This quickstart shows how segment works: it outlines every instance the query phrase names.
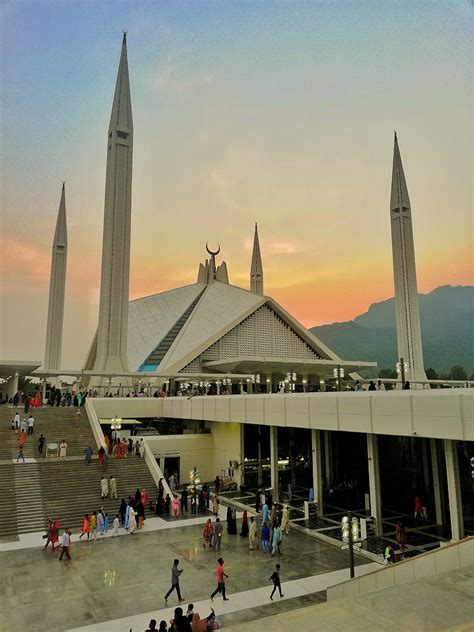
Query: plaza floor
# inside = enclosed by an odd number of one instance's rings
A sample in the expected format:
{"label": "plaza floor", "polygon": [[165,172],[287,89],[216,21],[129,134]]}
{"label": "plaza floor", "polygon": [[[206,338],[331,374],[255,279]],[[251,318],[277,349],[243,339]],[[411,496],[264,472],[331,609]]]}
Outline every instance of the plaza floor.
{"label": "plaza floor", "polygon": [[[166,524],[158,519],[149,519],[143,532],[116,538],[109,537],[95,542],[77,542],[77,536],[73,538],[71,562],[58,562],[58,555],[33,547],[0,552],[0,630],[46,630],[50,632],[85,628],[90,631],[125,630],[144,630],[151,617],[169,619],[178,601],[173,594],[166,605],[163,596],[169,587],[172,561],[176,556],[184,570],[181,583],[182,593],[187,602],[197,603],[201,615],[206,615],[211,605],[209,596],[215,587],[215,569],[218,553],[202,548],[202,525],[184,521]],[[214,606],[217,614],[225,626],[244,621],[251,621],[325,600],[325,587],[348,578],[347,553],[325,543],[295,532],[284,538],[283,555],[275,557],[265,556],[259,551],[249,551],[246,537],[224,535],[221,554],[225,561],[229,602],[216,599]],[[282,578],[285,597],[272,603],[269,599],[271,584],[268,579],[277,560],[282,565]],[[371,570],[375,566],[357,555],[358,572]]]}
{"label": "plaza floor", "polygon": [[[410,557],[439,547],[441,542],[448,542],[450,538],[446,529],[430,521],[420,520],[416,522],[412,516],[398,513],[387,508],[383,510],[382,523],[382,536],[376,536],[373,532],[369,532],[366,540],[362,543],[361,548],[366,551],[375,555],[382,555],[385,548],[389,543],[398,548],[395,535],[396,524],[398,520],[402,521],[406,529],[408,539],[405,556]],[[289,505],[290,520],[296,525],[330,539],[335,543],[342,542],[341,521],[343,516],[347,514],[347,510],[335,504],[325,503],[323,516],[316,515],[316,509],[311,505],[309,518],[305,518],[304,511],[304,502],[308,497],[308,489],[301,487],[295,486],[291,503],[285,493],[282,494],[282,502]],[[221,497],[234,501],[242,507],[250,509],[255,509],[255,496],[253,492],[232,491],[220,493]],[[370,512],[361,507],[354,507],[351,512],[360,519],[370,517]]]}

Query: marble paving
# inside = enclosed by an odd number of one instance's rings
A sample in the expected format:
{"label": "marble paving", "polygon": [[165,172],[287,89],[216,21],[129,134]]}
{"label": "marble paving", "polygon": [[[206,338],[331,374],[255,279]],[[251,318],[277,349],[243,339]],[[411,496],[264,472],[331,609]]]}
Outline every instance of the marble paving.
{"label": "marble paving", "polygon": [[[5,632],[22,629],[56,632],[89,626],[89,630],[130,630],[114,622],[138,615],[136,631],[144,629],[151,616],[169,618],[178,601],[174,594],[166,605],[163,597],[170,585],[170,571],[173,559],[178,557],[184,570],[181,585],[186,602],[200,603],[201,614],[205,614],[210,605],[209,596],[215,587],[215,565],[219,554],[202,546],[202,518],[200,524],[193,524],[189,521],[167,523],[156,529],[116,538],[108,537],[95,542],[78,542],[74,535],[71,550],[72,562],[58,561],[58,555],[38,548],[38,537],[35,546],[0,552],[0,631]],[[230,602],[216,601],[216,613],[226,617],[226,626],[243,619],[254,619],[287,609],[292,610],[299,598],[302,605],[308,604],[308,595],[321,593],[336,578],[347,579],[347,552],[309,537],[294,532],[284,538],[281,557],[266,556],[260,551],[249,551],[247,539],[225,533],[221,552],[229,578],[227,585]],[[281,563],[285,600],[269,602],[271,584],[268,579],[277,561]],[[356,556],[357,565],[369,566],[364,558]],[[224,613],[224,606],[231,607]]]}

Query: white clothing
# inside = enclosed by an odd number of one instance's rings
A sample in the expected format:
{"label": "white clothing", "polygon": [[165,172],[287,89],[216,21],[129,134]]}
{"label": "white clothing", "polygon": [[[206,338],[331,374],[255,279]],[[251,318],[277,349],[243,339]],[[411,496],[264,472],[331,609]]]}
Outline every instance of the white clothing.
{"label": "white clothing", "polygon": [[119,519],[116,517],[113,522],[113,529],[112,536],[118,536],[119,524]]}
{"label": "white clothing", "polygon": [[109,482],[110,492],[110,497],[116,499],[117,497],[116,479],[114,478],[115,477],[111,478]]}
{"label": "white clothing", "polygon": [[20,429],[26,432],[28,425],[26,419],[23,419],[20,423]]}
{"label": "white clothing", "polygon": [[174,492],[176,484],[175,483],[175,478],[173,474],[170,477],[169,482],[169,486],[171,491]]}
{"label": "white clothing", "polygon": [[136,520],[136,516],[135,512],[131,507],[129,518],[129,532],[132,533],[136,530],[137,526]]}
{"label": "white clothing", "polygon": [[16,413],[14,417],[14,422],[15,428],[19,429],[21,421],[20,422],[20,417],[19,413]]}
{"label": "white clothing", "polygon": [[139,453],[141,458],[144,458],[145,451],[145,447],[143,442],[141,442],[139,446]]}
{"label": "white clothing", "polygon": [[376,385],[376,389],[379,391],[385,391],[386,389],[385,384],[383,383],[379,384],[381,385],[378,384]]}
{"label": "white clothing", "polygon": [[101,481],[101,491],[102,497],[108,496],[109,492],[108,482],[107,479],[103,478]]}
{"label": "white clothing", "polygon": [[59,447],[60,450],[59,455],[60,458],[64,458],[66,457],[67,447],[67,443],[62,441]]}
{"label": "white clothing", "polygon": [[31,415],[31,417],[29,417],[27,421],[28,423],[28,427],[34,427],[34,419]]}

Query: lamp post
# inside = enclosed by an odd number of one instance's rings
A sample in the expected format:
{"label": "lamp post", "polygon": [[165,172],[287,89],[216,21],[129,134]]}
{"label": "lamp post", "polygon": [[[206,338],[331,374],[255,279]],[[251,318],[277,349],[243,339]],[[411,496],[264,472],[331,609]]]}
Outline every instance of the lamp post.
{"label": "lamp post", "polygon": [[402,388],[403,389],[406,381],[405,377],[409,367],[407,362],[405,362],[403,356],[396,364],[396,370],[398,375],[400,375],[401,382]]}
{"label": "lamp post", "polygon": [[350,578],[354,578],[355,574],[354,563],[354,548],[360,551],[360,541],[359,522],[358,518],[352,515],[352,512],[348,512],[348,516],[343,516],[341,523],[343,546],[340,548],[349,550]]}
{"label": "lamp post", "polygon": [[337,388],[338,392],[342,391],[342,380],[344,377],[344,368],[343,368],[339,366],[333,369],[333,375],[336,380]]}
{"label": "lamp post", "polygon": [[113,438],[117,439],[117,433],[121,428],[121,421],[123,420],[116,415],[111,419],[111,428],[112,432],[115,432],[115,438],[113,435]]}

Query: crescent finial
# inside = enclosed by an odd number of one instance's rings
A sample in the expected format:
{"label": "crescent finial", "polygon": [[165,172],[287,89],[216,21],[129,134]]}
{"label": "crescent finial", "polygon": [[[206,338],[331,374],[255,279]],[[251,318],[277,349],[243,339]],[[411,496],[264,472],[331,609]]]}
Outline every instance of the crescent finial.
{"label": "crescent finial", "polygon": [[220,245],[218,245],[218,247],[217,251],[214,252],[209,249],[208,244],[206,241],[206,250],[211,256],[213,255],[215,256],[219,254],[220,252]]}

